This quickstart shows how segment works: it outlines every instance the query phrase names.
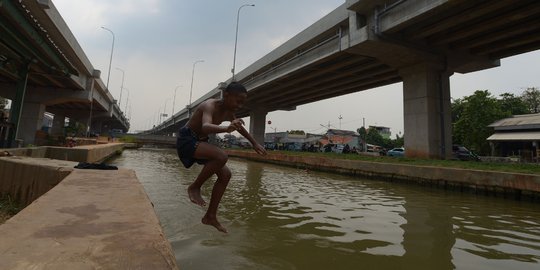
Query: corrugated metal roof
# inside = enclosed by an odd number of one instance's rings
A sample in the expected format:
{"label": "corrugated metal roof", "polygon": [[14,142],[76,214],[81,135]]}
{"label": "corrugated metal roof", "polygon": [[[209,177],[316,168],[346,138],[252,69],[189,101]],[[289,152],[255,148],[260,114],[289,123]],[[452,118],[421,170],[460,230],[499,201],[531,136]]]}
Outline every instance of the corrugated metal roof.
{"label": "corrugated metal roof", "polygon": [[523,129],[540,129],[540,114],[527,114],[525,115],[517,115],[507,118],[499,120],[489,125],[489,127],[493,127],[496,130],[500,130]]}
{"label": "corrugated metal roof", "polygon": [[512,132],[500,133],[496,133],[487,138],[488,141],[540,141],[540,131],[533,131],[529,132]]}

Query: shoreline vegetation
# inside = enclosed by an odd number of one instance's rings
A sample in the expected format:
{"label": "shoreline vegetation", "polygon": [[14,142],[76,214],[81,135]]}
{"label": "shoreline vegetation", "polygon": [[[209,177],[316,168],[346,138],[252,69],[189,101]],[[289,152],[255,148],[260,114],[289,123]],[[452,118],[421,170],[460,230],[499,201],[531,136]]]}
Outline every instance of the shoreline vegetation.
{"label": "shoreline vegetation", "polygon": [[10,218],[19,212],[21,209],[20,205],[13,201],[9,195],[4,195],[0,196],[0,224],[2,224]]}
{"label": "shoreline vegetation", "polygon": [[[275,150],[267,152],[270,154],[274,153],[284,155],[297,156],[318,157],[336,159],[357,160],[361,161],[394,164],[399,164],[419,166],[444,167],[449,168],[456,168],[485,171],[491,171],[515,173],[519,173],[540,175],[540,164],[528,163],[508,163],[486,162],[451,160],[438,160],[398,157],[374,156],[351,154],[326,153],[312,152],[306,152],[284,151]],[[233,150],[244,150],[242,149],[230,149]]]}

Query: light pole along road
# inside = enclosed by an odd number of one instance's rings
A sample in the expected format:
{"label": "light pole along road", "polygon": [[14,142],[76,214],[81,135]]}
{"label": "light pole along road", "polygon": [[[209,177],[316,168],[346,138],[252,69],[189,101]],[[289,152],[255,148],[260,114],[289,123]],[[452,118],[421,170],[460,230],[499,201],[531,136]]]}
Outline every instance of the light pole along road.
{"label": "light pole along road", "polygon": [[108,88],[110,76],[111,67],[113,55],[114,49],[115,39],[115,35],[113,31],[103,26],[101,28],[111,33],[112,37],[112,45],[111,49],[109,65],[108,70],[107,85],[106,83],[107,90],[109,90]]}
{"label": "light pole along road", "polygon": [[233,62],[232,71],[231,69],[232,75],[232,81],[235,81],[235,69],[237,50],[238,36],[239,22],[240,12],[243,7],[245,7],[249,6],[253,7],[256,5],[252,4],[244,4],[238,8],[237,15],[236,29],[235,42],[234,51]]}
{"label": "light pole along road", "polygon": [[193,85],[194,79],[195,67],[197,63],[201,63],[205,61],[203,60],[198,60],[193,63],[192,72],[191,84],[190,91],[189,108],[189,116],[191,112],[192,96]]}

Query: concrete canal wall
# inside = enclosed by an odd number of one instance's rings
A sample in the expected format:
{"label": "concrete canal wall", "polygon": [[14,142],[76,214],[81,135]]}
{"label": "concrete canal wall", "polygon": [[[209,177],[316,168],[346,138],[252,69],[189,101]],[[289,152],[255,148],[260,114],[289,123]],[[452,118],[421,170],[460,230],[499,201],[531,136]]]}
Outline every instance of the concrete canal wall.
{"label": "concrete canal wall", "polygon": [[16,201],[26,206],[52,188],[68,175],[73,169],[77,162],[87,162],[92,163],[104,160],[122,151],[123,144],[119,143],[113,143],[115,144],[93,145],[69,148],[63,147],[41,147],[1,150],[9,152],[13,157],[0,157],[0,195],[8,195]]}
{"label": "concrete canal wall", "polygon": [[[170,244],[165,238],[152,204],[133,170],[81,170],[72,168],[80,161],[89,162],[100,161],[122,150],[122,144],[109,144],[70,148],[57,148],[43,147],[27,149],[8,150],[12,154],[21,156],[0,157],[0,193],[9,195],[27,206],[23,210],[0,226],[0,269],[178,269]],[[75,160],[69,161],[46,158],[42,156]]]}
{"label": "concrete canal wall", "polygon": [[0,157],[0,195],[8,195],[14,200],[24,206],[28,205],[41,196],[50,190],[59,183],[73,171],[73,167],[78,164],[76,162],[62,161],[43,158],[35,158],[14,156],[16,157]]}
{"label": "concrete canal wall", "polygon": [[68,147],[50,147],[50,146],[26,148],[10,149],[4,149],[1,151],[6,151],[15,156],[23,156],[54,159],[81,162],[90,162],[88,163],[100,162],[114,155],[120,151],[122,151],[125,145],[122,143],[110,143],[108,144],[85,145],[70,148]]}
{"label": "concrete canal wall", "polygon": [[536,198],[540,197],[540,175],[473,170],[466,169],[442,167],[420,166],[391,163],[384,163],[308,156],[290,155],[279,153],[269,153],[266,157],[262,157],[251,151],[227,150],[228,156],[244,158],[251,160],[310,169],[315,170],[341,173],[351,175],[390,180],[410,181],[444,187],[450,187],[465,188],[480,191],[511,194],[517,196],[526,195],[530,195]]}

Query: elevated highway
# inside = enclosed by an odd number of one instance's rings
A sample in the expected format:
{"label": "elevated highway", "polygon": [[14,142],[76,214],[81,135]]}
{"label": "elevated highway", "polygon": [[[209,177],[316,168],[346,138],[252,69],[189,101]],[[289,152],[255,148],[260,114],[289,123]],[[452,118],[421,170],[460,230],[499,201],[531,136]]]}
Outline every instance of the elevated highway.
{"label": "elevated highway", "polygon": [[30,0],[26,1],[0,0],[0,96],[13,100],[9,120],[17,126],[10,139],[21,139],[26,144],[33,144],[37,130],[41,129],[44,112],[54,113],[51,135],[62,135],[66,117],[86,127],[90,126],[90,132],[97,133],[105,132],[111,129],[121,129],[125,131],[129,130],[129,122],[104,84],[100,77],[101,72],[94,68],[52,2],[47,0]]}
{"label": "elevated highway", "polygon": [[[249,95],[246,107],[237,114],[241,117],[250,116],[250,130],[257,140],[262,141],[264,137],[265,117],[268,112],[278,110],[293,110],[300,105],[403,81],[405,147],[409,157],[448,158],[451,154],[451,122],[449,77],[454,73],[467,73],[499,66],[501,58],[537,50],[540,46],[540,1],[528,0],[519,1],[417,0],[347,0],[345,3],[312,25],[236,75],[236,79],[248,87]],[[192,104],[192,108],[186,108],[147,133],[171,134],[186,122],[191,110],[208,98],[219,97],[221,90],[217,87]]]}

